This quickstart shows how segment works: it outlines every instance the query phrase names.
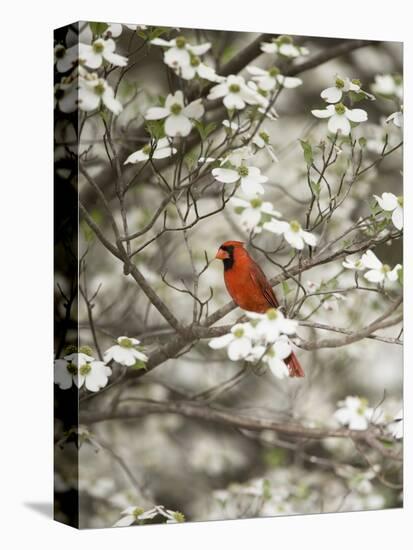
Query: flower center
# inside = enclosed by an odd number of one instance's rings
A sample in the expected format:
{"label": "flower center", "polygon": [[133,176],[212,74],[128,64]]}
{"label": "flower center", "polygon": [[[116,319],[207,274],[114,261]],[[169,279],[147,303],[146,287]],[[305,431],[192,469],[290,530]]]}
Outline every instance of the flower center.
{"label": "flower center", "polygon": [[133,346],[133,342],[128,338],[122,338],[119,343],[120,346],[126,348],[132,348]]}
{"label": "flower center", "polygon": [[340,89],[344,88],[345,84],[344,80],[338,77],[337,76],[335,84],[336,88]]}
{"label": "flower center", "polygon": [[138,507],[133,510],[132,515],[136,517],[137,518],[145,511],[141,508]]}
{"label": "flower center", "polygon": [[186,40],[185,37],[181,36],[178,36],[176,39],[176,47],[180,49],[181,49],[185,48],[186,44]]}
{"label": "flower center", "polygon": [[78,369],[76,365],[72,363],[68,363],[66,367],[67,370],[71,375],[75,375],[77,373]]}
{"label": "flower center", "polygon": [[382,267],[382,271],[383,273],[387,273],[391,271],[391,269],[389,265],[388,264],[384,264]]}
{"label": "flower center", "polygon": [[95,84],[94,90],[96,94],[100,96],[104,94],[105,88],[104,84],[100,82],[96,86]]}
{"label": "flower center", "polygon": [[64,46],[60,45],[58,46],[57,46],[55,50],[55,54],[56,58],[60,59],[64,57],[66,52],[66,50]]}
{"label": "flower center", "polygon": [[232,93],[236,93],[240,92],[241,87],[237,84],[231,84],[229,87],[229,91]]}
{"label": "flower center", "polygon": [[335,105],[335,110],[338,115],[344,115],[344,114],[346,110],[345,106],[340,102]]}
{"label": "flower center", "polygon": [[79,368],[79,372],[81,375],[86,376],[90,373],[91,369],[91,367],[89,363],[88,363]]}
{"label": "flower center", "polygon": [[361,85],[361,81],[358,79],[352,79],[352,83],[355,85],[360,87]]}
{"label": "flower center", "polygon": [[244,335],[244,329],[242,327],[238,327],[233,333],[236,338],[242,338]]}
{"label": "flower center", "polygon": [[238,168],[238,172],[239,176],[244,177],[248,176],[249,172],[249,170],[247,166],[243,165]]}
{"label": "flower center", "polygon": [[275,77],[280,74],[280,70],[276,67],[272,67],[268,72],[271,77]]}
{"label": "flower center", "polygon": [[282,35],[276,40],[281,44],[292,44],[293,42],[292,38],[290,36],[286,35]]}
{"label": "flower center", "polygon": [[190,62],[191,66],[196,67],[200,65],[200,58],[197,56],[192,56]]}
{"label": "flower center", "polygon": [[79,349],[79,353],[81,353],[85,354],[89,356],[93,356],[93,351],[91,347],[86,345],[85,346],[81,346]]}
{"label": "flower center", "polygon": [[277,319],[278,315],[279,315],[277,310],[274,308],[270,308],[267,312],[266,314],[268,319],[270,320],[274,320]]}
{"label": "flower center", "polygon": [[95,41],[93,44],[93,49],[95,53],[99,54],[103,52],[104,48],[104,43],[101,41]]}
{"label": "flower center", "polygon": [[149,155],[151,151],[151,145],[148,144],[146,145],[142,148],[142,152],[147,155]]}
{"label": "flower center", "polygon": [[293,232],[297,233],[301,230],[301,226],[299,222],[295,220],[294,220],[290,222],[290,227]]}
{"label": "flower center", "polygon": [[252,208],[256,209],[260,208],[262,204],[262,200],[259,198],[253,198],[250,202]]}
{"label": "flower center", "polygon": [[403,196],[398,196],[397,199],[397,201],[400,207],[403,207]]}
{"label": "flower center", "polygon": [[267,145],[269,142],[269,136],[265,131],[261,131],[259,134],[259,136]]}
{"label": "flower center", "polygon": [[402,81],[402,76],[398,74],[397,74],[393,76],[394,81],[396,85],[401,85],[403,80]]}
{"label": "flower center", "polygon": [[170,108],[171,113],[175,115],[179,115],[180,114],[182,110],[182,106],[178,103],[174,103]]}
{"label": "flower center", "polygon": [[73,344],[69,344],[69,345],[65,347],[64,352],[64,356],[73,354],[78,352],[78,350],[77,346]]}

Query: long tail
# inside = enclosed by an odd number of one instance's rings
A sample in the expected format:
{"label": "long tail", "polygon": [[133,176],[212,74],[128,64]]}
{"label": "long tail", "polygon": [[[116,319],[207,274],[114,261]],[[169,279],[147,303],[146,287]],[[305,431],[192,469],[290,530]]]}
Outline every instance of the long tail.
{"label": "long tail", "polygon": [[296,356],[294,352],[291,353],[291,354],[285,361],[288,367],[290,377],[304,377],[305,375],[304,371]]}

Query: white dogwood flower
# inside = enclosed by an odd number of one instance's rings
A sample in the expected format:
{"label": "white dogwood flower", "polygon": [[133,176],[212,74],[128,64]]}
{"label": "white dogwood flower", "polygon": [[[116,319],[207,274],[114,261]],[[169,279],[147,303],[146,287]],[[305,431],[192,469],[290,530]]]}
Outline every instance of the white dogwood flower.
{"label": "white dogwood flower", "polygon": [[357,258],[353,260],[347,257],[342,263],[343,267],[347,269],[355,270],[357,271],[365,269],[365,267],[363,263],[360,258]]}
{"label": "white dogwood flower", "polygon": [[267,70],[265,70],[257,66],[249,65],[246,70],[252,75],[252,80],[256,81],[258,86],[261,90],[268,91],[274,90],[277,86],[281,86],[285,88],[294,88],[300,86],[302,82],[301,78],[293,77],[283,76],[277,67],[273,67]]}
{"label": "white dogwood flower", "polygon": [[260,149],[264,149],[270,157],[273,162],[278,162],[278,158],[275,154],[274,148],[270,142],[269,134],[263,130],[262,130],[253,136],[252,142],[256,147]]}
{"label": "white dogwood flower", "polygon": [[284,360],[288,358],[292,354],[292,349],[288,339],[285,337],[276,340],[267,351],[263,358],[263,362],[267,364],[272,374],[279,379],[288,378],[289,376],[289,370]]}
{"label": "white dogwood flower", "polygon": [[247,315],[251,320],[254,325],[255,336],[267,344],[270,343],[274,343],[282,334],[289,335],[295,334],[298,326],[298,322],[294,320],[286,318],[283,314],[280,309],[269,308],[266,313],[262,314],[251,312],[247,312]]}
{"label": "white dogwood flower", "polygon": [[371,250],[369,250],[363,254],[361,260],[365,268],[369,270],[363,275],[369,282],[376,283],[383,283],[386,281],[393,282],[397,281],[398,277],[398,271],[403,267],[398,263],[393,269],[387,264],[383,264]]}
{"label": "white dogwood flower", "polygon": [[148,359],[147,355],[138,349],[140,341],[134,338],[130,338],[125,336],[117,337],[117,345],[114,345],[104,352],[104,361],[107,363],[112,360],[125,366],[130,367],[140,363],[146,363]]}
{"label": "white dogwood flower", "polygon": [[237,197],[232,197],[229,202],[234,209],[235,212],[240,215],[240,223],[242,227],[248,231],[254,231],[254,233],[259,233],[263,230],[260,224],[263,216],[271,216],[280,217],[281,215],[278,211],[274,210],[273,205],[269,202],[264,201],[259,197],[253,197],[247,200]]}
{"label": "white dogwood flower", "polygon": [[179,36],[169,41],[161,38],[156,38],[150,41],[151,44],[166,48],[164,55],[164,63],[175,70],[179,71],[191,64],[191,57],[203,55],[211,48],[211,43],[207,42],[203,44],[195,45],[189,44],[184,36]]}
{"label": "white dogwood flower", "polygon": [[223,98],[223,102],[226,108],[230,110],[233,109],[241,110],[245,108],[247,104],[254,105],[265,105],[265,99],[249,87],[242,76],[230,75],[224,81],[212,87],[207,98],[213,100],[220,98]]}
{"label": "white dogwood flower", "polygon": [[262,184],[268,181],[268,177],[261,174],[259,168],[250,166],[243,162],[239,167],[233,168],[215,168],[212,170],[212,174],[217,181],[224,183],[235,183],[239,181],[243,193],[248,197],[265,193]]}
{"label": "white dogwood flower", "polygon": [[376,94],[381,95],[387,97],[396,97],[399,99],[403,99],[403,83],[402,78],[398,75],[393,76],[389,74],[382,75],[375,75],[375,82],[371,86],[372,91]]}
{"label": "white dogwood flower", "polygon": [[309,54],[309,50],[305,47],[298,46],[294,44],[292,38],[289,36],[282,36],[273,39],[270,43],[266,42],[261,43],[261,49],[264,53],[268,53],[273,54],[275,53],[288,58],[295,58],[301,55],[304,56]]}
{"label": "white dogwood flower", "polygon": [[54,53],[56,68],[58,72],[64,73],[74,68],[78,61],[78,45],[76,44],[66,49],[62,44],[57,44],[54,49]]}
{"label": "white dogwood flower", "polygon": [[164,107],[153,107],[149,108],[145,115],[145,120],[156,120],[165,119],[165,132],[167,136],[174,137],[178,136],[185,137],[190,133],[193,125],[192,120],[201,118],[204,113],[204,108],[202,104],[202,100],[198,99],[184,106],[184,97],[182,91],[178,90],[173,94],[169,94],[166,99]]}
{"label": "white dogwood flower", "polygon": [[135,523],[141,523],[146,520],[150,520],[159,515],[167,519],[166,523],[176,523],[185,521],[185,517],[182,513],[166,509],[164,506],[156,506],[151,509],[145,511],[143,508],[135,506],[129,506],[121,512],[121,518],[112,526],[117,527],[124,527],[129,526]]}
{"label": "white dogwood flower", "polygon": [[106,39],[102,38],[97,38],[91,45],[80,43],[79,46],[79,58],[83,64],[92,69],[96,69],[100,67],[104,61],[116,66],[120,66],[123,67],[127,65],[128,59],[125,57],[115,53],[116,44],[114,40],[110,38]]}
{"label": "white dogwood flower", "polygon": [[230,333],[224,335],[210,340],[208,345],[213,349],[218,349],[227,348],[228,357],[233,361],[237,361],[241,359],[245,359],[251,352],[253,346],[252,342],[254,334],[254,328],[248,323],[241,323],[233,326]]}
{"label": "white dogwood flower", "polygon": [[319,110],[312,110],[311,112],[315,117],[323,119],[324,118],[329,118],[328,125],[328,130],[332,133],[340,132],[344,135],[349,135],[351,130],[351,126],[350,122],[357,123],[367,121],[367,112],[362,109],[349,109],[341,103],[338,103],[334,105],[328,105],[325,109]]}
{"label": "white dogwood flower", "polygon": [[66,356],[62,359],[55,360],[55,383],[62,389],[69,389],[73,382],[79,389],[84,385],[89,391],[96,392],[106,385],[112,372],[110,368],[101,361],[96,361],[93,357],[83,353],[73,353]]}
{"label": "white dogwood flower", "polygon": [[353,396],[347,396],[344,400],[338,403],[339,407],[334,414],[334,418],[342,425],[354,430],[363,430],[367,429],[370,423],[380,423],[382,416],[380,409],[375,409],[368,407],[368,402],[365,398],[361,398]]}
{"label": "white dogwood flower", "polygon": [[395,416],[394,420],[387,425],[387,430],[389,431],[393,438],[398,439],[402,439],[403,437],[403,411],[401,408],[400,410],[396,416]]}
{"label": "white dogwood flower", "polygon": [[202,62],[198,56],[191,55],[190,61],[189,65],[182,66],[178,72],[179,76],[185,80],[191,80],[197,76],[202,79],[207,80],[211,82],[221,82],[223,79],[223,77],[218,76],[214,69]]}
{"label": "white dogwood flower", "polygon": [[279,235],[283,235],[286,241],[295,249],[302,250],[306,244],[313,247],[317,245],[317,237],[308,231],[303,230],[299,222],[295,220],[290,222],[274,220],[265,223],[263,227],[266,230]]}
{"label": "white dogwood flower", "polygon": [[342,98],[344,93],[351,91],[360,92],[361,88],[359,80],[351,80],[347,77],[342,78],[337,74],[335,82],[335,86],[327,88],[322,91],[320,95],[326,102],[331,103],[335,103],[340,102]]}
{"label": "white dogwood flower", "polygon": [[395,227],[400,231],[403,227],[403,196],[396,197],[393,193],[384,192],[381,197],[374,195],[374,196],[382,210],[392,213],[392,222]]}
{"label": "white dogwood flower", "polygon": [[131,163],[132,164],[149,160],[150,158],[157,159],[162,159],[167,158],[171,156],[177,152],[177,149],[171,146],[170,141],[166,137],[160,139],[156,141],[155,140],[147,144],[142,148],[128,156],[124,163],[125,164]]}
{"label": "white dogwood flower", "polygon": [[401,111],[400,111],[392,113],[389,117],[386,118],[386,123],[388,123],[392,121],[395,126],[399,128],[403,128],[403,112]]}
{"label": "white dogwood flower", "polygon": [[88,112],[99,108],[102,103],[117,116],[123,109],[121,102],[115,98],[114,90],[105,79],[99,77],[93,73],[88,78],[80,77],[79,80],[79,108],[84,111]]}

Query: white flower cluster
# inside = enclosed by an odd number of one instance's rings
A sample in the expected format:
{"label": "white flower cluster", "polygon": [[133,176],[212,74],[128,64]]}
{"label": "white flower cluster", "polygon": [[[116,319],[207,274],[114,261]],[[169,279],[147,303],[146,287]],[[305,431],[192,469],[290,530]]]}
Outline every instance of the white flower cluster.
{"label": "white flower cluster", "polygon": [[403,197],[401,196],[396,197],[393,193],[384,192],[381,197],[374,195],[375,198],[381,209],[391,215],[392,222],[396,229],[401,230],[403,227]]}
{"label": "white flower cluster", "polygon": [[123,67],[127,65],[127,58],[115,52],[116,44],[113,38],[119,36],[122,31],[122,24],[107,25],[100,36],[94,36],[89,25],[84,28],[78,36],[72,36],[74,32],[68,31],[67,42],[80,41],[80,43],[67,47],[62,44],[57,44],[54,51],[55,55],[56,70],[60,73],[67,73],[55,87],[55,103],[61,111],[67,113],[74,112],[78,107],[85,112],[93,111],[104,106],[117,115],[123,110],[122,104],[116,97],[113,89],[105,78],[95,71],[105,66],[114,66]]}
{"label": "white flower cluster", "polygon": [[117,339],[117,344],[105,351],[103,361],[96,360],[92,355],[93,351],[87,346],[82,347],[77,351],[72,351],[61,358],[55,360],[54,367],[54,382],[63,390],[70,389],[74,383],[80,389],[83,385],[88,391],[96,392],[107,385],[108,379],[112,374],[112,370],[107,364],[113,361],[127,367],[144,368],[148,358],[138,347],[141,342],[134,338],[130,338],[122,336]]}
{"label": "white flower cluster", "polygon": [[267,364],[272,374],[278,378],[289,377],[288,367],[284,361],[293,352],[287,336],[295,334],[298,325],[297,321],[285,318],[280,310],[271,308],[264,314],[247,312],[250,321],[234,325],[229,333],[210,340],[209,345],[212,349],[226,349],[229,359],[233,361],[243,360],[254,363],[263,362]]}
{"label": "white flower cluster", "polygon": [[222,78],[218,76],[213,68],[208,66],[199,58],[211,49],[211,43],[207,42],[203,44],[195,45],[191,45],[184,36],[179,36],[169,41],[161,38],[156,38],[151,40],[151,44],[165,48],[163,59],[166,65],[172,69],[177,75],[186,80],[191,80],[197,77],[210,81],[216,82]]}
{"label": "white flower cluster", "polygon": [[265,53],[273,54],[277,54],[283,58],[295,59],[300,56],[305,56],[309,54],[309,50],[305,47],[294,44],[292,37],[286,35],[282,35],[276,38],[273,38],[271,42],[265,42],[261,43],[261,51]]}
{"label": "white flower cluster", "polygon": [[400,110],[392,113],[386,120],[387,123],[392,122],[399,128],[403,128],[403,80],[401,75],[380,74],[375,76],[375,81],[371,86],[372,91],[376,94],[386,99],[391,100],[399,104]]}
{"label": "white flower cluster", "polygon": [[368,117],[366,111],[362,109],[351,109],[344,105],[342,101],[344,95],[352,92],[357,94],[364,98],[375,99],[373,95],[369,94],[361,89],[361,82],[355,79],[351,80],[347,77],[342,77],[337,75],[335,81],[335,85],[325,89],[321,92],[321,96],[329,105],[324,109],[316,109],[311,111],[314,116],[321,119],[328,118],[328,129],[332,134],[340,133],[345,136],[349,135],[351,131],[351,123],[356,124],[367,121]]}
{"label": "white flower cluster", "polygon": [[[274,209],[271,203],[263,200],[264,188],[262,184],[268,182],[268,177],[261,174],[259,168],[252,166],[250,160],[253,155],[251,147],[245,146],[237,148],[225,158],[219,159],[220,166],[212,170],[212,174],[217,181],[227,184],[238,184],[242,193],[241,197],[237,196],[230,199],[230,204],[236,213],[241,216],[240,222],[242,227],[249,232],[259,233],[264,229],[270,232],[280,235],[295,249],[302,250],[306,244],[314,247],[317,243],[317,237],[309,232],[302,229],[300,223],[295,220],[289,222],[277,220],[273,218],[281,217],[281,213]],[[224,121],[224,126],[228,128],[231,132],[238,129],[238,125],[235,125],[229,121]],[[270,147],[267,133],[264,137],[259,136],[268,147]],[[212,162],[216,159],[207,159]]]}
{"label": "white flower cluster", "polygon": [[136,524],[143,524],[146,520],[151,520],[157,517],[161,519],[166,519],[166,523],[181,523],[185,521],[184,515],[180,512],[167,509],[163,506],[157,505],[146,511],[142,508],[134,506],[131,506],[125,509],[121,513],[121,518],[112,526],[117,527],[124,527]]}
{"label": "white flower cluster", "polygon": [[383,264],[371,250],[369,250],[359,258],[352,260],[348,258],[342,263],[343,267],[357,271],[365,271],[362,276],[370,282],[374,283],[383,284],[388,281],[392,283],[398,280],[399,272],[402,268],[401,264],[397,264],[393,269],[387,264]]}
{"label": "white flower cluster", "polygon": [[394,417],[385,412],[382,407],[369,407],[368,399],[355,396],[348,396],[343,400],[338,402],[338,408],[334,414],[334,419],[342,426],[355,430],[366,430],[371,424],[385,426],[389,434],[395,439],[399,439],[403,438],[403,413],[401,409]]}

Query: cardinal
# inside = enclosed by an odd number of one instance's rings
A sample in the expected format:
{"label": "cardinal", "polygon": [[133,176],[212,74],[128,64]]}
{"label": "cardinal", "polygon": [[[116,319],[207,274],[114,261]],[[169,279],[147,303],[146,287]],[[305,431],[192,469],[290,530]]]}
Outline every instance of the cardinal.
{"label": "cardinal", "polygon": [[[245,243],[238,241],[226,241],[220,247],[215,257],[223,261],[224,269],[224,279],[227,290],[234,301],[239,307],[247,311],[259,313],[264,313],[270,308],[278,308],[279,304],[272,288],[266,276],[260,267],[252,258],[244,247]],[[290,356],[284,360],[288,367],[290,377],[304,377],[304,372],[294,352],[292,352]]]}

